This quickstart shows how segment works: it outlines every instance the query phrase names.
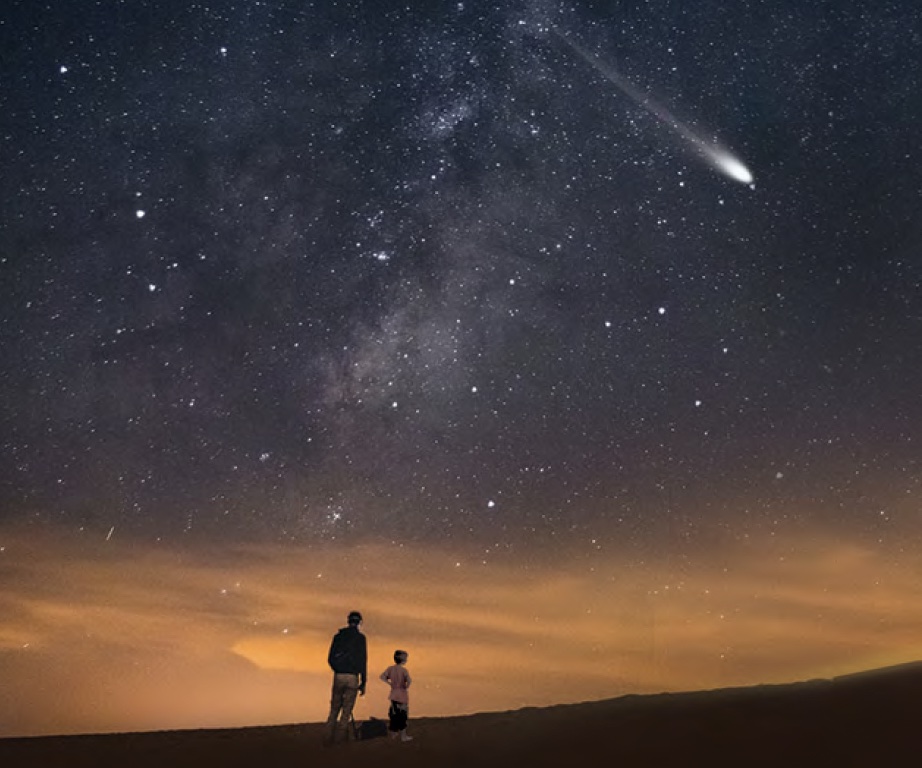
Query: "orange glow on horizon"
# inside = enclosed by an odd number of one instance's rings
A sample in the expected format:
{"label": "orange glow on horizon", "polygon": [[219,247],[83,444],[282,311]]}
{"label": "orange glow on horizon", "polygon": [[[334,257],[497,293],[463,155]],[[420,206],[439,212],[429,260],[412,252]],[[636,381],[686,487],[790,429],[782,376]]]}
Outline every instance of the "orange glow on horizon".
{"label": "orange glow on horizon", "polygon": [[330,638],[352,608],[363,610],[370,651],[368,692],[356,712],[361,717],[386,714],[386,688],[376,680],[397,647],[408,648],[415,683],[411,703],[413,716],[447,715],[608,698],[631,693],[688,690],[800,680],[922,658],[921,567],[913,557],[898,560],[850,541],[817,535],[784,542],[772,537],[720,550],[720,557],[632,562],[622,555],[486,564],[431,547],[366,545],[348,550],[253,546],[209,552],[173,551],[162,545],[21,534],[3,531],[0,563],[6,572],[0,640],[6,693],[0,700],[1,736],[251,725],[324,720],[328,703],[329,672],[325,660]]}

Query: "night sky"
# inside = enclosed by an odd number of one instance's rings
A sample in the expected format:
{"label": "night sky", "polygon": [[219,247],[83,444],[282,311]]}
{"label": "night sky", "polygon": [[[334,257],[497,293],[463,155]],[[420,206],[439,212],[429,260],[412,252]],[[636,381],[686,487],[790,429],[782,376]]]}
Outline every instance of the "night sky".
{"label": "night sky", "polygon": [[[103,0],[6,1],[0,11],[0,636],[0,735],[323,720],[328,699],[327,642],[354,607],[365,613],[373,679],[398,647],[408,647],[417,690],[411,713],[439,714],[818,676],[922,657],[922,465],[917,431],[922,425],[922,83],[922,14],[911,0],[886,1],[412,2]],[[368,713],[385,708],[386,691],[369,686]],[[734,175],[707,153],[733,160]]]}

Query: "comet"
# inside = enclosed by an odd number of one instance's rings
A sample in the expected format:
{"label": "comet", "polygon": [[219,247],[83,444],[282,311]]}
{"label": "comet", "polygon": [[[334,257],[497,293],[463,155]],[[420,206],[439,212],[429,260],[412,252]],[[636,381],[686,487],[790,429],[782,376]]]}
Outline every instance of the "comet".
{"label": "comet", "polygon": [[744,163],[727,150],[715,143],[705,140],[676,118],[664,107],[638,88],[614,68],[552,26],[551,31],[579,56],[610,82],[636,103],[652,114],[678,134],[698,152],[712,168],[733,180],[749,185],[754,182],[754,177]]}

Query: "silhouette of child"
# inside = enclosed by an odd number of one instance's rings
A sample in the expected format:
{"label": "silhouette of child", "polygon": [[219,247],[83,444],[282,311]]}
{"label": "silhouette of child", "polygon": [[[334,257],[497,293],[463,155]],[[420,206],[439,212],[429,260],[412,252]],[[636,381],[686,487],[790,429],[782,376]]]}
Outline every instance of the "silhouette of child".
{"label": "silhouette of child", "polygon": [[409,741],[413,738],[407,734],[408,712],[408,689],[412,681],[409,673],[405,665],[409,655],[406,651],[398,650],[394,654],[394,660],[395,664],[389,667],[380,675],[380,679],[391,686],[391,691],[389,695],[390,706],[389,711],[389,729],[391,738],[399,737],[401,741]]}

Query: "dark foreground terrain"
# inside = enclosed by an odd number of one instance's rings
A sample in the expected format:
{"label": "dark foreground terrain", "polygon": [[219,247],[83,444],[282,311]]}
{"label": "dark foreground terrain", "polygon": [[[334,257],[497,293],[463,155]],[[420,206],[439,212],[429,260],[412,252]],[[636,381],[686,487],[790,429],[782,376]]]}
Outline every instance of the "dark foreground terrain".
{"label": "dark foreground terrain", "polygon": [[922,662],[827,680],[691,693],[630,696],[598,702],[459,717],[419,719],[410,723],[415,740],[405,745],[382,739],[323,748],[321,724],[236,729],[11,739],[0,740],[0,765],[4,768],[34,767],[136,768],[338,766],[388,766],[442,768],[453,766],[559,766],[774,766],[850,766],[875,767],[922,765],[922,666]]}

